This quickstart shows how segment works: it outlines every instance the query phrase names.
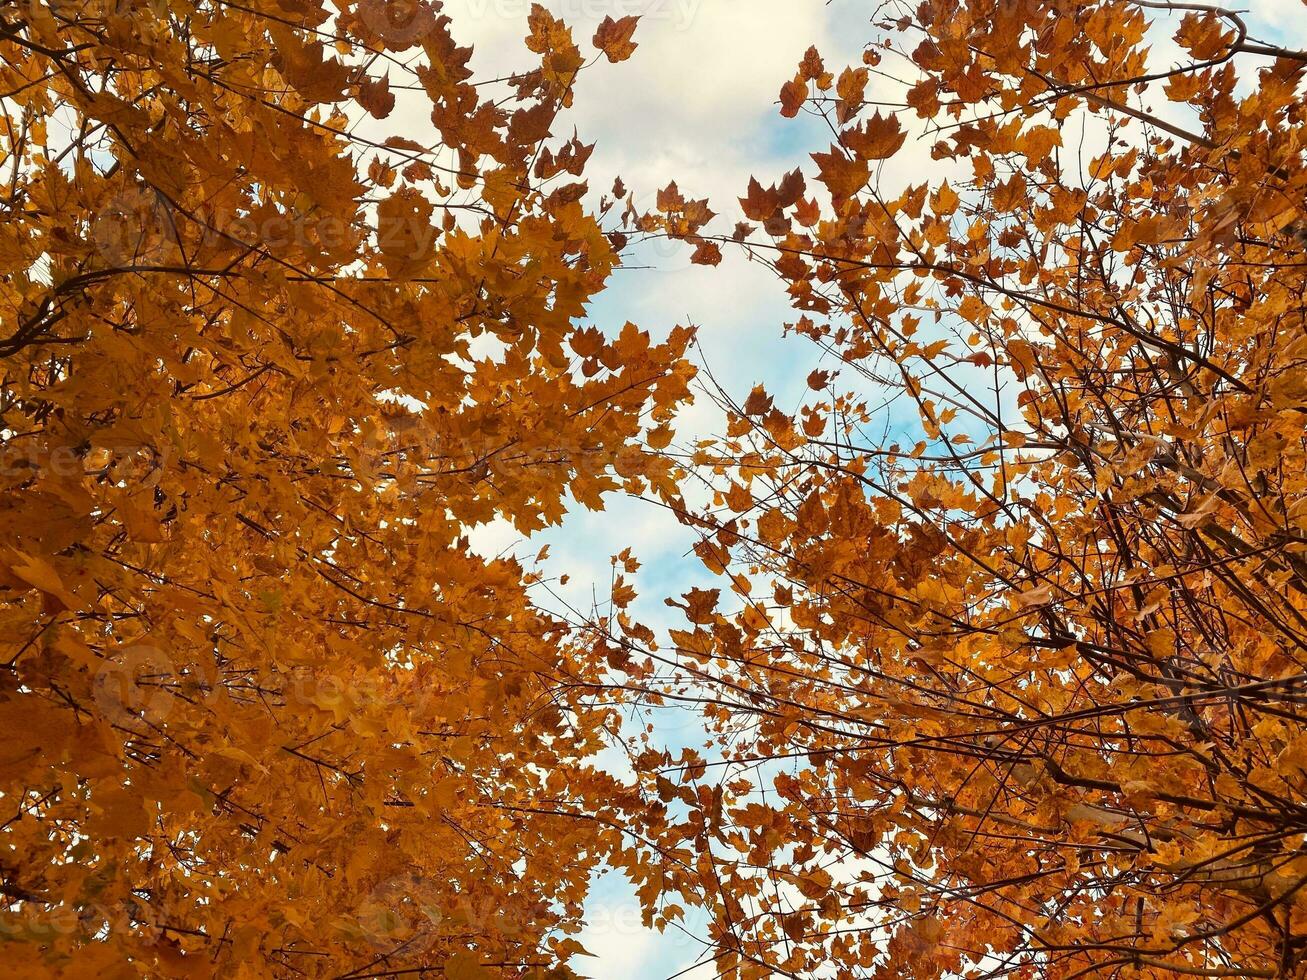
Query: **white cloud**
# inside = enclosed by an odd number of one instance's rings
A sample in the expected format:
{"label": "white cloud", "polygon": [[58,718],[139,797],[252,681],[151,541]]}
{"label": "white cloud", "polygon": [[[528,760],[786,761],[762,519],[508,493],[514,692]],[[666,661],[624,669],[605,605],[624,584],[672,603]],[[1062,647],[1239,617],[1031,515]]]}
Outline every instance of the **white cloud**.
{"label": "white cloud", "polygon": [[600,898],[592,899],[587,909],[587,926],[577,939],[594,958],[579,958],[570,965],[580,974],[604,980],[659,980],[675,976],[679,980],[708,980],[718,975],[711,962],[695,966],[703,950],[702,944],[674,927],[663,933],[643,927],[639,903],[626,880],[609,875],[597,880],[594,887]]}
{"label": "white cloud", "polygon": [[1244,4],[1235,5],[1247,9],[1250,32],[1272,42],[1279,40],[1288,43],[1296,43],[1301,41],[1301,35],[1296,39],[1287,35],[1287,30],[1292,27],[1301,27],[1304,14],[1302,0],[1249,0]]}
{"label": "white cloud", "polygon": [[[637,0],[600,3],[593,0],[551,0],[543,5],[566,20],[584,54],[593,55],[590,39],[599,20],[607,14],[643,13],[635,38],[640,46],[631,60],[614,66],[601,59],[583,72],[576,87],[574,108],[561,121],[577,127],[583,139],[599,141],[589,170],[598,184],[620,173],[637,193],[650,193],[677,178],[687,192],[726,199],[741,192],[751,164],[765,154],[763,121],[773,116],[778,91],[810,43],[823,43],[826,19],[823,5],[813,0]],[[529,65],[531,56],[523,47],[529,3],[524,0],[450,0],[446,5],[457,40],[474,48],[472,64],[482,77],[498,77]]]}

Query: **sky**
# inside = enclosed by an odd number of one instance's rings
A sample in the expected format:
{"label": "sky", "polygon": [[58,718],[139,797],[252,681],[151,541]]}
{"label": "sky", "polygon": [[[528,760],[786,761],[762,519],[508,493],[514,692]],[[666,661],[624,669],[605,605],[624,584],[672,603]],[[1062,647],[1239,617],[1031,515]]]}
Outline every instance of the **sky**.
{"label": "sky", "polygon": [[[544,4],[572,25],[583,50],[603,15],[643,14],[636,36],[640,46],[630,61],[614,66],[603,60],[581,74],[573,109],[563,122],[597,145],[586,171],[592,187],[607,188],[618,174],[643,206],[673,179],[688,197],[706,197],[732,226],[736,200],[755,174],[766,184],[806,161],[818,135],[807,122],[782,120],[775,105],[779,89],[812,43],[835,62],[860,59],[859,16],[845,26],[826,5],[806,0],[561,0]],[[614,332],[629,320],[657,337],[682,324],[698,326],[698,358],[730,392],[742,398],[756,382],[764,382],[781,405],[798,402],[810,371],[821,363],[821,351],[803,340],[782,337],[782,325],[792,319],[784,291],[766,268],[730,254],[717,269],[691,265],[684,245],[672,243],[642,250],[629,269],[620,270],[588,313],[597,327]],[[473,546],[490,553],[509,548],[524,556],[534,555],[543,541],[550,542],[549,570],[570,576],[564,598],[582,608],[606,592],[612,554],[629,545],[641,563],[635,618],[655,626],[671,620],[662,598],[710,584],[713,577],[688,551],[694,539],[671,515],[648,502],[612,497],[604,513],[573,512],[563,524],[524,546],[509,526],[483,528],[473,535]],[[644,930],[635,896],[620,875],[596,880],[580,942],[596,957],[575,962],[576,970],[592,977],[656,980],[681,973],[687,980],[716,976],[710,965],[692,969],[703,947],[683,933]],[[520,44],[530,3],[524,0],[446,0],[457,40],[474,45],[473,69],[494,77],[524,63]],[[720,431],[718,410],[702,395],[678,423],[678,442]],[[693,720],[667,712],[658,720],[660,738],[673,745],[694,739]]]}
{"label": "sky", "polygon": [[[828,143],[811,119],[783,120],[776,109],[777,94],[809,46],[815,44],[832,70],[860,61],[863,44],[874,34],[867,21],[875,3],[827,0],[545,0],[544,5],[571,25],[583,51],[603,16],[643,15],[636,36],[639,47],[630,61],[614,66],[602,60],[583,73],[576,87],[575,106],[560,122],[597,145],[586,172],[592,188],[606,189],[619,174],[642,206],[673,179],[688,197],[707,197],[726,228],[734,226],[737,199],[755,174],[765,186],[798,165],[812,178],[815,169],[807,153]],[[641,251],[634,267],[620,271],[588,312],[591,323],[613,333],[629,320],[659,338],[680,323],[699,327],[699,363],[739,400],[761,381],[782,408],[798,405],[809,372],[822,365],[821,352],[805,340],[782,337],[782,325],[793,320],[783,289],[766,269],[728,251],[718,269],[689,265],[689,249],[674,244]],[[549,542],[548,573],[570,576],[563,598],[581,608],[607,593],[611,555],[629,545],[642,564],[635,618],[655,626],[670,621],[662,600],[713,578],[687,551],[693,540],[671,516],[650,503],[612,497],[605,513],[573,512],[563,524],[524,543],[512,527],[493,525],[474,530],[472,545],[486,555],[509,551],[527,559]],[[678,975],[696,980],[716,975],[708,966],[690,970],[701,948],[687,937],[644,930],[635,898],[620,877],[598,879],[587,911],[590,923],[579,941],[596,956],[573,965],[592,977],[652,980]],[[478,77],[498,77],[531,63],[522,43],[532,0],[445,0],[457,41],[474,46],[472,66]],[[1250,5],[1249,26],[1264,40],[1282,40],[1307,14],[1301,0],[1260,0]],[[887,182],[949,175],[909,142],[909,150],[891,162]],[[679,420],[679,440],[719,432],[717,409],[703,397]],[[695,726],[688,719],[680,732],[675,721],[659,721],[669,743],[692,740]],[[1178,50],[1164,33],[1154,43],[1154,60],[1166,64]]]}
{"label": "sky", "polygon": [[[565,126],[575,126],[584,141],[598,143],[586,171],[592,187],[606,189],[619,174],[641,206],[674,179],[688,197],[706,197],[732,226],[736,204],[753,174],[766,184],[805,162],[819,135],[807,121],[783,121],[776,110],[777,92],[813,43],[835,62],[860,59],[861,16],[840,18],[822,3],[805,0],[558,0],[544,5],[571,25],[583,51],[603,15],[643,14],[636,36],[640,46],[630,61],[614,66],[602,60],[582,74]],[[698,326],[698,358],[730,392],[742,398],[755,383],[764,382],[780,404],[796,403],[822,353],[804,340],[782,338],[782,324],[793,319],[783,290],[766,268],[730,254],[719,268],[692,266],[685,246],[673,243],[642,250],[629,269],[620,270],[589,311],[593,324],[614,332],[629,320],[658,338],[679,324]],[[509,526],[482,528],[472,536],[474,547],[491,554],[506,548],[528,557],[550,542],[549,571],[570,576],[565,599],[586,608],[593,592],[603,597],[610,578],[609,556],[627,545],[642,563],[635,616],[656,627],[671,620],[662,598],[712,583],[712,577],[688,551],[694,540],[669,514],[652,504],[613,496],[604,513],[575,512],[559,527],[522,546]],[[704,948],[684,933],[661,934],[641,927],[638,901],[623,878],[612,874],[596,880],[580,941],[596,958],[578,960],[573,967],[592,977],[655,980],[680,973],[689,980],[716,976],[711,966],[693,967]],[[521,64],[528,0],[446,0],[456,38],[474,46],[473,69],[494,78]],[[720,431],[718,411],[705,396],[679,419],[678,442]],[[659,718],[659,737],[671,744],[689,743],[696,735],[692,719],[667,712]]]}

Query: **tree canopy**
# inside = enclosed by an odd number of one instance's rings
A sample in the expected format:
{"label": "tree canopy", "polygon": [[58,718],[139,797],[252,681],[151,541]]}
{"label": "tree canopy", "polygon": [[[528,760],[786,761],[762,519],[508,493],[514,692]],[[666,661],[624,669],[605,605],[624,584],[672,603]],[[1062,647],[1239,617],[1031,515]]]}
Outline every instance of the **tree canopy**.
{"label": "tree canopy", "polygon": [[[639,446],[687,394],[686,330],[658,342],[631,325],[606,337],[578,320],[618,258],[581,196],[589,144],[550,137],[586,58],[563,24],[538,8],[523,53],[534,60],[503,100],[483,96],[436,5],[410,4],[51,2],[0,9],[6,132],[2,231],[4,505],[0,516],[2,889],[8,903],[3,958],[10,975],[350,975],[436,964],[451,978],[541,972],[567,958],[591,867],[626,846],[615,814],[627,790],[591,763],[610,720],[591,694],[608,664],[527,599],[528,572],[515,560],[485,560],[468,550],[466,528],[500,516],[526,532],[559,520],[566,495],[591,504],[607,491],[665,485],[671,465]],[[427,101],[432,134],[386,132],[397,97]],[[611,23],[594,41],[611,58],[629,55],[629,27]]]}
{"label": "tree canopy", "polygon": [[[877,7],[860,63],[829,66],[814,47],[780,88],[778,111],[828,132],[806,167],[741,187],[734,234],[713,221],[736,206],[665,188],[645,211],[620,183],[597,197],[583,179],[593,145],[563,134],[577,76],[592,62],[637,57],[636,17],[608,18],[585,44],[541,5],[531,9],[520,74],[478,79],[439,5],[420,0],[25,0],[0,5],[1,136],[0,517],[0,956],[17,975],[568,977],[586,973],[576,936],[592,872],[619,868],[659,929],[704,911],[713,972],[726,977],[1298,977],[1307,969],[1307,148],[1306,53],[1257,40],[1232,9],[1145,0],[931,0]],[[635,325],[584,326],[585,314],[630,246],[671,238],[703,266],[747,258],[775,272],[796,313],[786,329],[829,355],[798,411],[785,411],[763,387],[732,392],[694,361],[688,327],[655,338]],[[527,535],[618,492],[653,499],[698,533],[697,557],[722,583],[667,598],[679,622],[660,632],[630,614],[636,557],[623,552],[610,616],[577,619],[540,602],[529,566],[472,550],[468,529],[501,518]],[[623,719],[624,708],[676,704],[700,712],[708,741],[675,753]],[[680,447],[673,429],[696,384],[724,409],[720,438]],[[392,131],[399,100],[430,114],[429,134]],[[1179,59],[1162,65],[1149,49],[1170,33]],[[596,757],[624,747],[629,775]]]}
{"label": "tree canopy", "polygon": [[[694,663],[674,692],[709,691],[707,714],[730,740],[717,792],[702,812],[712,863],[718,965],[750,975],[914,976],[1299,976],[1307,960],[1304,774],[1307,763],[1307,524],[1304,101],[1306,54],[1251,41],[1237,13],[1182,3],[926,3],[889,14],[860,65],[828,67],[814,48],[779,94],[782,115],[818,114],[835,139],[815,153],[816,188],[797,170],[768,187],[754,180],[740,203],[749,221],[732,239],[786,282],[798,319],[791,329],[830,352],[837,370],[812,374],[813,402],[792,417],[761,388],[732,402],[729,437],[695,460],[718,494],[684,518],[701,529],[700,558],[729,579],[741,612],[729,613],[717,592],[686,595],[688,628],[672,636]],[[900,155],[925,148],[948,177],[894,187],[879,175]],[[1146,56],[1152,11],[1169,13],[1182,62],[1159,70]],[[882,112],[870,92],[899,84],[908,111]]]}

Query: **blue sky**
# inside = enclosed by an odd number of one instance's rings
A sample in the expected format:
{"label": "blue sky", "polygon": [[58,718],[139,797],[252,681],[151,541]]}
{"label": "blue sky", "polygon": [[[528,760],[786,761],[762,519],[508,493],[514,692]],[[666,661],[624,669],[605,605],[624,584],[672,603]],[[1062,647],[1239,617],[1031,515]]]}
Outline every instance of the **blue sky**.
{"label": "blue sky", "polygon": [[[809,163],[815,137],[810,122],[781,120],[774,105],[780,87],[812,42],[835,53],[830,12],[820,3],[762,0],[695,0],[679,7],[657,0],[651,3],[602,4],[615,15],[649,9],[636,34],[640,47],[631,61],[618,66],[596,65],[580,82],[571,119],[585,141],[599,141],[587,171],[592,188],[607,188],[619,173],[642,204],[674,178],[687,196],[709,197],[725,228],[734,225],[736,201],[753,173],[768,184],[786,170]],[[613,333],[629,320],[658,338],[680,323],[697,325],[701,360],[729,390],[742,398],[754,384],[763,381],[781,404],[798,403],[809,372],[821,362],[820,351],[803,340],[782,338],[782,325],[792,318],[783,290],[766,269],[732,254],[716,269],[689,265],[689,249],[678,246],[644,249],[630,264],[644,267],[621,270],[589,311],[591,322]],[[544,540],[550,542],[549,572],[570,575],[567,600],[587,608],[592,589],[602,598],[609,582],[609,556],[629,545],[641,562],[636,617],[655,626],[673,621],[662,599],[698,586],[720,585],[688,552],[693,537],[667,513],[651,503],[613,497],[603,513],[574,512],[562,525],[513,550],[532,556]],[[657,934],[641,927],[638,902],[622,876],[611,874],[597,879],[586,911],[591,922],[579,939],[596,957],[576,961],[575,968],[593,977],[659,980],[692,967],[703,947],[682,933]],[[477,23],[466,35],[478,47],[473,67],[497,72],[516,55],[524,21],[506,17],[495,23]],[[704,397],[678,426],[678,442],[720,431],[719,413]],[[659,737],[671,747],[694,742],[703,729],[687,716],[665,711],[658,717]],[[545,4],[574,24],[578,40],[592,34],[583,2]],[[477,544],[488,550],[513,546],[515,533],[503,527],[482,529]],[[446,4],[458,29],[460,5],[473,15],[488,8],[474,0]],[[716,975],[707,965],[683,975],[697,979]]]}

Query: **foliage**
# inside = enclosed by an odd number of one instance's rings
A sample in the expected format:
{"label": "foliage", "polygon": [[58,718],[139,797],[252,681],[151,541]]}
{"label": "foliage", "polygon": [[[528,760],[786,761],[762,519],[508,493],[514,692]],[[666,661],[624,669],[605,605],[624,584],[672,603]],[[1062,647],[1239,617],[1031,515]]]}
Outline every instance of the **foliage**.
{"label": "foliage", "polygon": [[[630,324],[610,337],[578,322],[619,258],[582,200],[589,144],[550,137],[586,59],[563,24],[537,6],[526,43],[536,62],[498,89],[475,81],[439,7],[420,0],[330,5],[304,0],[25,0],[0,7],[4,147],[0,521],[0,729],[0,886],[7,900],[0,953],[8,975],[335,976],[438,970],[446,977],[565,974],[591,868],[625,846],[615,815],[626,790],[592,763],[614,718],[595,693],[610,667],[603,654],[528,601],[529,572],[513,559],[484,559],[468,548],[467,528],[501,517],[525,532],[559,521],[568,495],[593,508],[608,490],[668,490],[672,466],[640,448],[646,427],[664,427],[687,392],[686,330],[659,344]],[[597,56],[620,61],[633,51],[633,20],[601,27]],[[412,139],[413,115],[430,117],[434,142]]]}
{"label": "foliage", "polygon": [[[330,8],[310,0],[25,0],[0,6],[4,147],[0,515],[0,777],[4,963],[21,975],[569,976],[589,875],[603,865],[624,869],[659,928],[705,906],[719,972],[744,977],[1300,976],[1307,967],[1307,492],[1305,54],[1253,40],[1239,15],[1200,4],[1047,0],[883,5],[861,64],[831,71],[813,48],[780,90],[780,113],[834,133],[814,171],[749,184],[734,235],[711,234],[712,209],[673,185],[606,234],[581,182],[591,145],[552,137],[586,59],[566,26],[538,5],[528,20],[533,67],[507,79],[475,79],[437,4],[376,0]],[[609,335],[578,323],[630,241],[653,235],[689,241],[700,265],[740,252],[779,275],[800,317],[790,327],[831,355],[799,412],[785,413],[760,386],[739,403],[718,387],[729,429],[691,458],[714,498],[700,507],[671,444],[675,411],[689,396],[688,330],[657,343],[631,324]],[[530,533],[615,490],[662,500],[702,533],[696,553],[724,584],[669,600],[689,621],[663,645],[628,613],[635,589],[615,579],[613,617],[576,625],[533,604],[531,570],[471,550],[467,529],[500,518]],[[716,744],[675,756],[619,728],[618,700],[700,708]],[[606,18],[592,57],[620,63],[637,51],[635,18]],[[623,782],[593,757],[624,737],[636,779]],[[1149,52],[1165,23],[1184,60],[1163,70]],[[402,129],[415,107],[432,121],[434,144]]]}
{"label": "foliage", "polygon": [[[739,594],[741,612],[728,613],[718,591],[686,594],[687,629],[672,633],[682,681],[649,694],[698,699],[722,740],[721,761],[651,759],[649,779],[667,781],[694,815],[678,832],[698,853],[700,892],[713,909],[719,969],[745,976],[1299,976],[1307,965],[1307,713],[1307,416],[1305,55],[1252,41],[1238,15],[1199,4],[932,1],[881,7],[883,38],[866,48],[862,65],[828,69],[812,49],[779,94],[783,116],[814,115],[835,134],[811,189],[797,170],[769,188],[755,180],[740,203],[751,222],[729,239],[678,226],[674,209],[644,216],[642,230],[743,250],[781,277],[801,318],[792,328],[831,353],[833,367],[810,376],[813,402],[790,416],[760,388],[732,409],[729,437],[697,457],[718,493],[683,517],[704,532],[697,552]],[[1162,71],[1146,55],[1167,17],[1184,60]],[[927,152],[940,177],[918,184]]]}

